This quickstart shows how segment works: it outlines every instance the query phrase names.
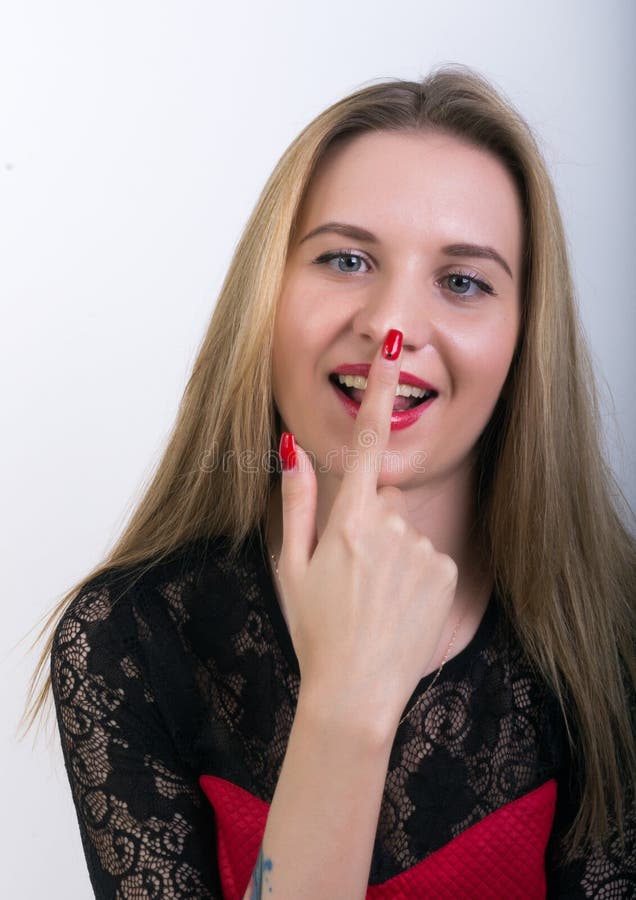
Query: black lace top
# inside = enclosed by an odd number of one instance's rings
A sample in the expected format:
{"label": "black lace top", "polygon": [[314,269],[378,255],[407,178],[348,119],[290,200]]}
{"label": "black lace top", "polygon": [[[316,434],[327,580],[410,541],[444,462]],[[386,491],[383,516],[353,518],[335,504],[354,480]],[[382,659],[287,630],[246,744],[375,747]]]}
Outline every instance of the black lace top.
{"label": "black lace top", "polygon": [[[52,684],[62,745],[92,884],[97,898],[223,898],[217,851],[217,825],[214,810],[199,782],[201,774],[216,776],[270,803],[283,761],[298,694],[299,671],[290,636],[278,605],[259,531],[254,532],[234,564],[229,563],[223,539],[190,543],[159,564],[134,571],[119,570],[93,580],[70,605],[56,631],[51,656]],[[576,809],[577,784],[556,702],[527,662],[494,596],[471,643],[448,663],[422,703],[398,729],[391,754],[368,882],[376,886],[406,871],[496,811],[553,780],[557,786],[556,811],[545,856],[548,897],[596,897],[609,900],[636,896],[636,816],[632,819],[624,850],[617,842],[568,866],[560,865],[559,835],[566,829]],[[409,704],[431,684],[432,674],[421,680]]]}

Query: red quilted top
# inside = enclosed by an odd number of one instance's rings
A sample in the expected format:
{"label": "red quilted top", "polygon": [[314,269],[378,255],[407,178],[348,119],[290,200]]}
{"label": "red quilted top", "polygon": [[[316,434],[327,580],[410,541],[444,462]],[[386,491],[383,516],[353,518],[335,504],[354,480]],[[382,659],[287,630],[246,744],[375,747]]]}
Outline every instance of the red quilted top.
{"label": "red quilted top", "polygon": [[[366,897],[370,900],[398,900],[422,897],[444,900],[518,900],[537,900],[546,896],[544,855],[553,820],[556,800],[556,781],[551,779],[538,788],[493,812],[414,866],[383,883],[369,886]],[[231,782],[211,775],[202,775],[198,781],[214,809],[217,823],[217,854],[224,896],[228,900],[242,900],[255,865],[265,828],[269,805]]]}

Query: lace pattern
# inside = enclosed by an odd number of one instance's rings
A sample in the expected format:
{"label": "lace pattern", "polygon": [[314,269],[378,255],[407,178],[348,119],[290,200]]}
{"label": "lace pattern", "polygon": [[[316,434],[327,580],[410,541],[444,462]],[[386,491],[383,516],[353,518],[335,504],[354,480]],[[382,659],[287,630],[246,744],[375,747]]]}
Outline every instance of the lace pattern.
{"label": "lace pattern", "polygon": [[[220,898],[213,813],[197,782],[202,773],[230,780],[269,803],[279,778],[298,695],[299,669],[258,540],[254,536],[237,563],[229,564],[223,541],[199,542],[141,573],[117,573],[94,581],[72,602],[56,631],[51,658],[52,682],[62,746],[93,888],[97,898]],[[370,884],[380,883],[409,868],[490,813],[555,777],[559,785],[558,827],[566,829],[573,806],[567,745],[556,702],[535,676],[493,598],[473,641],[448,664],[417,710],[398,728],[391,754],[372,858]],[[620,898],[636,895],[636,827],[632,819],[626,850],[618,853],[616,844],[569,867],[559,866],[557,829],[549,849],[547,869],[550,896]],[[412,700],[428,687],[430,675],[418,684]]]}

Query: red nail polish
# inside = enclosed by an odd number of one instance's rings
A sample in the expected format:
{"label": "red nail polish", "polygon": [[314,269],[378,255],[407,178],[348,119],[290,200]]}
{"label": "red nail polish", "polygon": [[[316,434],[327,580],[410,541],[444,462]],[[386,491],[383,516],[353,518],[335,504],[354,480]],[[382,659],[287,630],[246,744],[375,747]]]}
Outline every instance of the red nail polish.
{"label": "red nail polish", "polygon": [[279,451],[282,467],[284,471],[290,470],[296,468],[296,451],[295,438],[293,433],[283,432],[281,436]]}
{"label": "red nail polish", "polygon": [[390,329],[386,337],[382,350],[383,358],[390,359],[395,359],[400,353],[402,345],[403,335],[401,331],[396,329]]}

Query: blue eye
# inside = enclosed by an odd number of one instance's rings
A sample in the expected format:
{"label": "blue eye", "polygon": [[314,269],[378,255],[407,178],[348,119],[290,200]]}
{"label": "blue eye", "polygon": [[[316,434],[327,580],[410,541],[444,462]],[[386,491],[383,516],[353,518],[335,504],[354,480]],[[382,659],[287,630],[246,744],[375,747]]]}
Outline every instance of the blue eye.
{"label": "blue eye", "polygon": [[[471,272],[454,271],[442,277],[438,283],[444,286],[455,297],[471,299],[481,294],[495,295],[493,288],[487,283],[479,278],[477,273]],[[342,249],[337,251],[329,251],[316,258],[313,262],[318,265],[325,265],[334,272],[346,274],[365,274],[371,271],[371,265],[365,256],[352,250]]]}
{"label": "blue eye", "polygon": [[[323,254],[314,260],[315,264],[327,264],[329,268],[336,270],[331,263],[336,262],[338,272],[356,274],[361,272],[366,273],[369,269],[369,265],[364,257],[359,254],[347,251],[337,251]],[[363,270],[361,266],[367,266]]]}
{"label": "blue eye", "polygon": [[[474,274],[470,274],[459,272],[452,272],[442,278],[442,282],[446,281],[450,286],[451,293],[460,296],[474,297],[479,292],[493,295],[494,291],[487,283],[477,278]],[[471,284],[476,286],[477,290],[468,294]],[[460,289],[454,291],[454,286]]]}

